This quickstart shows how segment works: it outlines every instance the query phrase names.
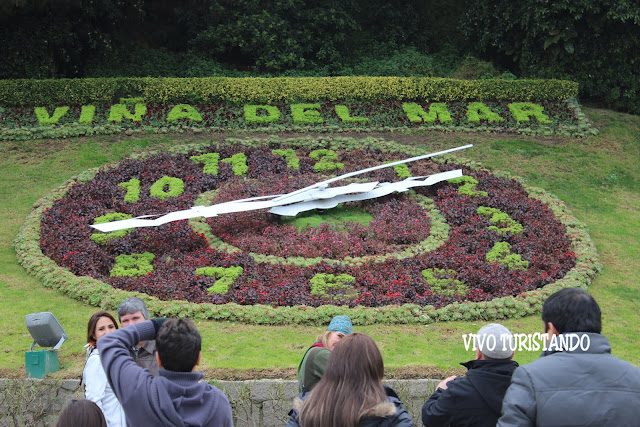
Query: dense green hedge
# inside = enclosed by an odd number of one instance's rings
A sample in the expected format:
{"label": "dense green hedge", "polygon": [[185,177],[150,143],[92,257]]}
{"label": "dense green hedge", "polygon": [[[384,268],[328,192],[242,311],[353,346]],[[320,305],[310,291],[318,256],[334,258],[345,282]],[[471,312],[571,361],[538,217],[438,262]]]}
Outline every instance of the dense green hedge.
{"label": "dense green hedge", "polygon": [[379,101],[386,100],[418,100],[428,102],[467,100],[489,101],[494,100],[559,101],[578,96],[578,83],[565,80],[502,80],[496,79],[474,80],[460,80],[439,78],[381,77],[239,78],[214,77],[210,78],[114,78],[35,80],[0,80],[0,105],[60,105],[95,103],[109,103],[122,97],[142,97],[146,101],[171,103],[194,102],[267,103],[271,104],[290,101],[355,100]]}

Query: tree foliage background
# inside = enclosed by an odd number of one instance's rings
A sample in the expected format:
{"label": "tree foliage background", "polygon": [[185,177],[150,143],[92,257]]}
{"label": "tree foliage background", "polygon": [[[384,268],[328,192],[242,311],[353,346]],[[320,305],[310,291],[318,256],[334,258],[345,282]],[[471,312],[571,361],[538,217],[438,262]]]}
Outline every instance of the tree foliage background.
{"label": "tree foliage background", "polygon": [[637,0],[524,0],[507,2],[503,0],[315,0],[276,0],[267,2],[255,0],[100,0],[0,0],[0,78],[43,78],[121,76],[306,75],[405,75],[473,78],[492,76],[508,70],[519,77],[570,78],[581,83],[581,96],[621,110],[640,113],[640,80],[636,77],[640,64],[640,6]]}

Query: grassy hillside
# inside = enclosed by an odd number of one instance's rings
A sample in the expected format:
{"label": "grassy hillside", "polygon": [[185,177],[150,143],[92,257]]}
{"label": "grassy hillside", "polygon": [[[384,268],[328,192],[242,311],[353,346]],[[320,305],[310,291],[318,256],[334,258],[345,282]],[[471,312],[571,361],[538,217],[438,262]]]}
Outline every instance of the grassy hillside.
{"label": "grassy hillside", "polygon": [[[422,136],[383,135],[388,139],[424,146],[429,151],[470,143],[476,144],[464,156],[479,161],[492,169],[508,171],[526,178],[530,184],[545,188],[566,202],[576,217],[586,223],[599,251],[604,269],[589,289],[603,308],[604,334],[611,339],[614,354],[639,366],[640,316],[637,309],[640,299],[640,214],[640,117],[603,110],[585,109],[587,115],[601,132],[598,136],[583,140],[546,139],[508,135],[480,136],[476,135],[434,134]],[[72,300],[57,292],[45,288],[35,279],[27,275],[17,262],[12,242],[34,202],[77,173],[139,151],[163,148],[177,143],[198,142],[197,137],[176,136],[152,138],[106,137],[18,142],[5,142],[0,145],[1,196],[0,252],[0,377],[24,377],[24,351],[28,350],[31,340],[24,323],[24,316],[31,312],[50,311],[57,316],[70,337],[60,350],[61,377],[78,377],[84,362],[83,349],[87,320],[97,308]],[[292,376],[304,351],[322,329],[314,327],[267,327],[199,320],[197,324],[203,336],[203,366],[211,376],[220,378],[241,377]],[[382,348],[386,366],[396,376],[441,376],[458,368],[458,363],[472,358],[471,352],[465,352],[462,334],[476,332],[482,324],[467,322],[452,322],[422,326],[367,326],[358,329],[373,336]],[[513,332],[524,333],[540,332],[543,325],[538,315],[504,322]],[[524,352],[516,355],[516,360],[525,364],[538,357],[538,352]]]}

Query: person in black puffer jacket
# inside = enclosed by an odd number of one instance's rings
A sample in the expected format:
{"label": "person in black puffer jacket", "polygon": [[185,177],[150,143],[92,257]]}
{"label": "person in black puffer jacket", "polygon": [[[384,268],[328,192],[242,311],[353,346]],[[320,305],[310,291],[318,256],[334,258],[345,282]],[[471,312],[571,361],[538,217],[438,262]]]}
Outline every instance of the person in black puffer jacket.
{"label": "person in black puffer jacket", "polygon": [[404,427],[413,426],[413,422],[395,392],[390,388],[383,386],[381,382],[384,372],[384,368],[381,354],[375,342],[367,335],[356,332],[345,336],[329,357],[324,375],[311,392],[295,399],[287,427],[323,427],[328,426],[351,427],[397,426]]}
{"label": "person in black puffer jacket", "polygon": [[514,354],[513,348],[513,337],[507,328],[499,324],[489,324],[480,329],[475,338],[476,359],[462,364],[468,369],[466,377],[450,377],[439,383],[435,391],[423,406],[422,411],[422,421],[425,426],[459,426],[494,427],[501,414],[502,402],[511,380],[512,375],[518,365],[512,358]]}

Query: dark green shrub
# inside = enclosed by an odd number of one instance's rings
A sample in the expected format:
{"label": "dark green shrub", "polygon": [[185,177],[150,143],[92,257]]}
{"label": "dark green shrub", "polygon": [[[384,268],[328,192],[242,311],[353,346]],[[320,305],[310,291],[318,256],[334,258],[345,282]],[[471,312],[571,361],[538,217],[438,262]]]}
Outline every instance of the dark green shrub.
{"label": "dark green shrub", "polygon": [[614,2],[602,0],[585,0],[550,2],[542,0],[530,0],[506,3],[499,0],[486,0],[473,3],[466,12],[465,23],[462,27],[464,33],[480,53],[517,70],[519,75],[553,78],[570,78],[580,83],[581,96],[595,99],[610,106],[634,113],[640,112],[640,81],[637,77],[640,61],[640,9],[636,0],[622,0]]}

